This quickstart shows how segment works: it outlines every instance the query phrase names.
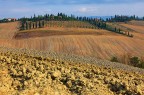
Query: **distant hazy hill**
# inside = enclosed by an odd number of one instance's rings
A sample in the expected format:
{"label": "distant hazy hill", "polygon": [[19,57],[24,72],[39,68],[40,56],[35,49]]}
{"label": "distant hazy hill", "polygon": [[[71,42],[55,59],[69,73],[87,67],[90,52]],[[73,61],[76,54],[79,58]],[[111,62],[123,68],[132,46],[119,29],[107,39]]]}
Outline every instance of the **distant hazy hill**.
{"label": "distant hazy hill", "polygon": [[101,18],[105,20],[108,18],[114,17],[112,16],[91,16],[88,18],[99,18],[100,19]]}

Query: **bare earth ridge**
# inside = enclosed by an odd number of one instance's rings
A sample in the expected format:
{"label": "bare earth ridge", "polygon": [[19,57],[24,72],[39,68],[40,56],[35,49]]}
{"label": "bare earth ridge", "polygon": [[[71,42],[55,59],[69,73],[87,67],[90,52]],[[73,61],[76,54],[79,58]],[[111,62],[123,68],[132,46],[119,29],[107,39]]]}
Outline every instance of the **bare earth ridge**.
{"label": "bare earth ridge", "polygon": [[[121,64],[121,68],[120,66],[118,70],[117,68],[117,64],[119,65],[119,63],[112,63],[107,61],[92,61],[94,60],[98,60],[96,59],[91,60],[90,58],[85,58],[76,56],[60,54],[49,52],[49,53],[39,51],[22,49],[18,49],[2,48],[1,46],[0,51],[1,51],[0,56],[0,64],[1,62],[0,71],[1,76],[0,79],[0,95],[17,95],[15,94],[22,95],[103,95],[101,94],[108,95],[114,95],[118,94],[127,95],[143,95],[144,93],[144,70],[124,65]],[[99,65],[103,63],[107,65]],[[111,68],[113,67],[111,66],[116,66],[116,67]],[[85,61],[85,60],[89,60],[90,61]],[[132,72],[129,71],[131,70]]]}
{"label": "bare earth ridge", "polygon": [[[104,30],[94,29],[88,29],[80,28],[82,29],[70,28],[55,28],[50,27],[38,29],[27,31],[23,31],[19,32],[17,29],[18,25],[19,25],[17,21],[13,23],[8,23],[4,24],[0,24],[0,26],[5,27],[3,26],[8,27],[0,30],[1,34],[1,37],[0,42],[1,46],[16,48],[23,48],[40,50],[47,51],[53,51],[59,53],[64,53],[80,55],[85,56],[89,56],[104,59],[108,59],[109,61],[112,56],[122,56],[126,54],[129,54],[135,56],[143,57],[144,53],[144,44],[144,40],[143,38],[144,34],[139,33],[135,33],[133,38],[126,37],[121,35]],[[16,35],[12,37],[7,37],[6,33],[7,34],[11,35],[9,34]],[[11,30],[11,32],[8,31]]]}

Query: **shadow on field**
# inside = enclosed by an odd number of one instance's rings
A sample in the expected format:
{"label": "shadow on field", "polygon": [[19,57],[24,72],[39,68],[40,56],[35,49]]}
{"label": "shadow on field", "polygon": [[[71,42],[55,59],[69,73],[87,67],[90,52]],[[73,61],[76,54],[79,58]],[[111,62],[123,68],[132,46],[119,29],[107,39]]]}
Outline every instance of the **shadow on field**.
{"label": "shadow on field", "polygon": [[24,39],[29,38],[42,37],[51,36],[66,35],[95,35],[93,36],[100,35],[105,35],[103,33],[97,32],[76,32],[72,31],[64,32],[66,31],[61,31],[47,30],[48,31],[44,30],[40,30],[42,31],[31,31],[19,32],[15,34],[13,38],[16,39]]}

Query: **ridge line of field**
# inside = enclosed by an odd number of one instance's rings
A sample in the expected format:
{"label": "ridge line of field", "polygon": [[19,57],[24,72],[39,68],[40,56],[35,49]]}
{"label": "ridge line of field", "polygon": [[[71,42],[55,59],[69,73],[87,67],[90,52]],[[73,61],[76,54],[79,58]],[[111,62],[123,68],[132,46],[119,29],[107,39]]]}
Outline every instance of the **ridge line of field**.
{"label": "ridge line of field", "polygon": [[19,54],[20,53],[25,53],[29,55],[29,56],[40,57],[40,56],[46,58],[48,57],[54,59],[68,62],[81,63],[85,63],[94,64],[101,67],[101,66],[103,67],[110,68],[122,71],[131,72],[135,73],[144,74],[144,69],[139,68],[130,66],[128,65],[123,64],[115,62],[111,62],[107,60],[104,60],[98,59],[94,57],[84,56],[80,56],[72,54],[58,53],[52,51],[48,51],[44,52],[45,51],[32,50],[31,48],[31,50],[20,48],[22,49],[15,49],[17,48],[13,49],[13,48],[0,47],[0,51],[3,52],[10,52]]}

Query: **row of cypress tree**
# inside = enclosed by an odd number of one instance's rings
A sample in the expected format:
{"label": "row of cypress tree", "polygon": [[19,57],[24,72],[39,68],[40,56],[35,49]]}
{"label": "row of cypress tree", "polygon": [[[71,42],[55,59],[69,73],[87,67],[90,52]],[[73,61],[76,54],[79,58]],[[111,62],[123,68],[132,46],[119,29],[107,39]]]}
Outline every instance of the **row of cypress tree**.
{"label": "row of cypress tree", "polygon": [[100,18],[101,19],[94,18],[84,17],[80,17],[72,15],[69,16],[63,13],[59,13],[56,15],[50,14],[40,15],[36,16],[34,13],[34,16],[30,18],[25,18],[25,17],[18,20],[20,20],[22,24],[21,26],[21,30],[26,30],[36,28],[41,28],[47,26],[47,23],[45,22],[50,21],[82,21],[87,22],[95,26],[100,29],[104,29],[114,32],[125,35],[131,37],[133,37],[133,35],[128,32],[124,32],[119,29],[118,29],[115,27],[113,27],[107,24],[107,22],[124,22],[136,19],[140,19],[134,15],[135,16],[129,16],[131,17],[125,16],[121,16],[117,15],[116,14],[114,18],[107,19],[106,21]]}

